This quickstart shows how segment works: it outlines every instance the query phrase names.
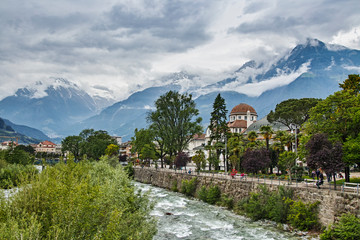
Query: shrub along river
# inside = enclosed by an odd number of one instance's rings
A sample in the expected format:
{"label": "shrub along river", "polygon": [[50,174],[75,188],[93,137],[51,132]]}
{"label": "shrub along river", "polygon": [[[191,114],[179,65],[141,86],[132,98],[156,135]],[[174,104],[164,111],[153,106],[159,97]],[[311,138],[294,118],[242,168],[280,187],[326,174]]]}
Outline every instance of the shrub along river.
{"label": "shrub along river", "polygon": [[255,222],[245,217],[237,215],[223,208],[207,204],[199,200],[186,198],[184,195],[149,185],[135,182],[135,186],[143,191],[150,191],[149,196],[155,203],[155,207],[151,214],[157,218],[158,222],[158,232],[154,239],[160,240],[169,239],[195,239],[199,240],[204,239],[228,240],[247,239],[259,239],[263,240],[272,239],[307,239],[304,237],[300,237],[290,233],[278,230],[274,224],[260,221]]}

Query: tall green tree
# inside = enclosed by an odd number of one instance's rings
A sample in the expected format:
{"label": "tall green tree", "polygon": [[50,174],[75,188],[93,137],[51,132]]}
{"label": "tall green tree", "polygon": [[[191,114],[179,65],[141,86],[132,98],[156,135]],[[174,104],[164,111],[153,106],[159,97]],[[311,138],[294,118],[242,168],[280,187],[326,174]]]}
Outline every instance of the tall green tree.
{"label": "tall green tree", "polygon": [[67,151],[68,151],[73,154],[76,160],[77,160],[81,157],[80,156],[81,145],[84,139],[80,136],[75,136],[68,136],[63,139],[61,143],[62,145],[62,151],[63,153]]}
{"label": "tall green tree", "polygon": [[[213,110],[211,113],[210,123],[209,128],[211,130],[210,139],[210,144],[214,144],[220,146],[216,143],[222,142],[226,139],[223,138],[228,137],[229,128],[227,124],[227,113],[226,104],[224,98],[221,97],[220,92],[215,99],[213,105]],[[224,149],[218,148],[216,150],[216,155],[218,160],[222,152],[225,157]],[[225,166],[229,165],[225,163],[226,159],[224,156],[224,166]]]}
{"label": "tall green tree", "polygon": [[245,150],[245,146],[246,144],[243,135],[238,133],[232,133],[228,141],[227,146],[229,150],[230,156],[230,160],[232,167],[232,168],[236,168],[239,172],[241,168],[241,157]]}
{"label": "tall green tree", "polygon": [[191,94],[181,94],[175,91],[169,91],[156,100],[155,104],[156,110],[149,113],[147,118],[149,123],[151,124],[151,128],[156,130],[155,133],[163,142],[165,151],[169,154],[170,158],[179,154],[177,153],[183,152],[194,135],[202,133],[202,127],[200,124],[202,120],[200,117],[196,118],[198,116],[199,112],[194,101],[193,102]]}
{"label": "tall green tree", "polygon": [[276,105],[275,112],[271,110],[271,112],[267,115],[267,119],[270,123],[277,122],[283,124],[288,127],[289,130],[291,130],[291,124],[295,124],[298,126],[300,126],[309,119],[309,110],[314,107],[317,103],[321,101],[321,99],[309,98],[304,98],[300,99],[289,99],[282,102]]}
{"label": "tall green tree", "polygon": [[[326,133],[329,139],[333,142],[340,142],[344,144],[350,139],[355,139],[359,136],[360,130],[360,95],[353,89],[344,89],[341,91],[336,92],[317,104],[310,112],[310,117],[308,122],[304,125],[307,133],[311,136],[317,133]],[[344,154],[344,159],[346,164],[345,171],[345,180],[350,182],[350,175],[349,166],[356,163],[352,161],[345,161],[352,159],[345,156]]]}
{"label": "tall green tree", "polygon": [[156,152],[154,146],[149,144],[145,144],[142,149],[140,154],[140,158],[148,164],[150,164],[150,161],[155,159],[156,157]]}
{"label": "tall green tree", "polygon": [[[342,159],[342,146],[340,142],[336,142],[335,144],[328,140],[326,134],[322,133],[317,133],[311,137],[311,139],[307,142],[306,147],[308,151],[307,164],[311,169],[321,168],[325,171],[327,175],[332,174],[341,170],[344,166]],[[336,190],[336,179],[334,176],[334,187]]]}
{"label": "tall green tree", "polygon": [[347,78],[344,82],[339,84],[340,88],[344,90],[344,91],[348,91],[354,95],[357,95],[360,91],[360,79],[359,74],[351,74],[353,75],[348,75],[348,80]]}
{"label": "tall green tree", "polygon": [[86,154],[89,158],[97,160],[103,155],[105,154],[105,151],[108,145],[112,144],[116,144],[116,141],[106,132],[108,131],[101,130],[85,129],[78,135],[83,138],[82,142],[81,143],[80,152],[82,155]]}
{"label": "tall green tree", "polygon": [[154,132],[150,129],[143,129],[143,128],[139,130],[136,128],[134,131],[134,135],[131,139],[131,142],[132,146],[131,151],[134,155],[136,152],[139,158],[144,146],[147,145],[152,148],[155,149],[155,146],[153,142],[154,138]]}

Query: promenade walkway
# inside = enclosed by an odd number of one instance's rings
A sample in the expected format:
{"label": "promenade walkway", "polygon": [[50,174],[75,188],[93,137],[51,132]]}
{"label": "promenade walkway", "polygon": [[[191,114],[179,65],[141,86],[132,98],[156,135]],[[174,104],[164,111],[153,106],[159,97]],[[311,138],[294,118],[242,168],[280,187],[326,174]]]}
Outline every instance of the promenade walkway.
{"label": "promenade walkway", "polygon": [[284,185],[289,186],[297,188],[297,187],[313,189],[315,191],[326,189],[333,191],[344,192],[350,193],[359,194],[360,189],[360,185],[356,183],[345,183],[341,185],[337,185],[335,190],[334,185],[331,181],[330,183],[325,180],[323,184],[320,189],[317,188],[316,183],[318,181],[311,179],[305,179],[301,181],[294,179],[290,182],[290,179],[282,179],[278,177],[274,178],[275,177],[255,176],[249,176],[245,174],[244,176],[237,174],[233,177],[228,173],[220,173],[196,172],[191,169],[191,171],[183,169],[181,170],[165,168],[145,167],[135,166],[135,168],[141,168],[150,169],[155,171],[159,171],[168,172],[179,174],[186,174],[194,176],[203,176],[215,178],[220,179],[227,179],[236,181],[253,182],[262,184],[275,185],[279,185],[277,186]]}

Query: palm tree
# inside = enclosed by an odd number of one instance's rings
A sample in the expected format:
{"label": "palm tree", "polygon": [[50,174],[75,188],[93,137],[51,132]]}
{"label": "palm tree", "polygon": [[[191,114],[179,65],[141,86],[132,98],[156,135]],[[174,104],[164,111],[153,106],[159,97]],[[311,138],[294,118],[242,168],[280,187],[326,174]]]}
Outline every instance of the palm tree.
{"label": "palm tree", "polygon": [[271,127],[272,126],[266,125],[268,126],[263,126],[260,128],[260,132],[263,137],[265,138],[266,142],[266,147],[268,151],[269,149],[269,142],[272,137],[273,133],[274,133]]}
{"label": "palm tree", "polygon": [[257,140],[258,134],[254,131],[250,131],[247,136],[248,140],[251,142],[255,142],[256,138]]}
{"label": "palm tree", "polygon": [[[240,160],[240,156],[243,151],[244,153],[244,141],[243,136],[242,134],[234,133],[233,133],[229,139],[228,142],[228,147],[230,155],[231,162],[233,169],[236,165],[236,163],[235,159]],[[239,168],[238,166],[237,170],[240,170],[240,161],[236,161],[239,163]]]}

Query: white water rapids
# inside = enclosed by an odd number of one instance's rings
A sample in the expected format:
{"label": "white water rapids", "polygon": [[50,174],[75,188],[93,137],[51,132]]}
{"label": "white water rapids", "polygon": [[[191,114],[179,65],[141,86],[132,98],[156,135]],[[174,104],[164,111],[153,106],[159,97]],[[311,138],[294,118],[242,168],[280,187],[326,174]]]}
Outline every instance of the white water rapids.
{"label": "white water rapids", "polygon": [[154,239],[159,240],[185,239],[207,240],[213,239],[220,240],[247,240],[254,239],[258,240],[283,239],[307,239],[304,237],[298,237],[293,234],[278,230],[274,224],[268,223],[261,221],[254,222],[245,217],[237,215],[223,208],[207,204],[198,200],[186,198],[184,195],[149,185],[135,182],[136,188],[142,191],[150,191],[149,198],[156,203],[154,209],[151,213],[158,221],[158,232]]}

